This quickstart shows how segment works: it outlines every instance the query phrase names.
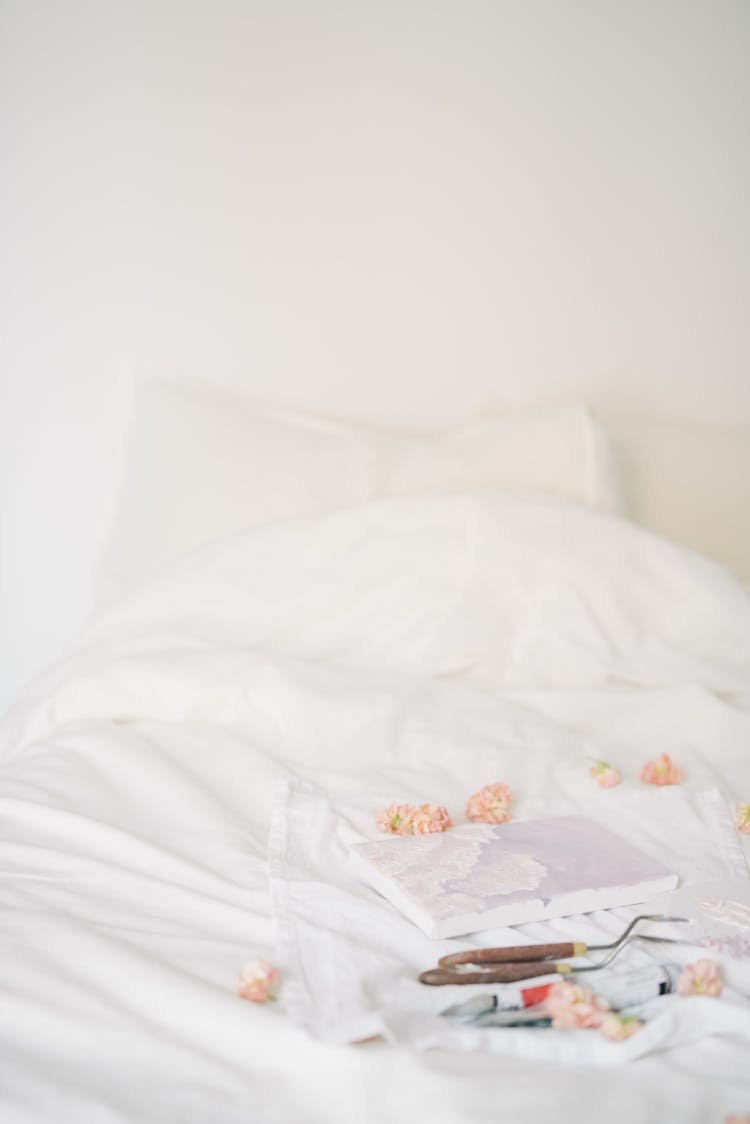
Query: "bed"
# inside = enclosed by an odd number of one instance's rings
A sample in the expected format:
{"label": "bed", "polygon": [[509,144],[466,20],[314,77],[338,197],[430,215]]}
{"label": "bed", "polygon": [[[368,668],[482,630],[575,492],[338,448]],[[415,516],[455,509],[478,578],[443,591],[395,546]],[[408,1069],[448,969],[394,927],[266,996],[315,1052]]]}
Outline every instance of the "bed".
{"label": "bed", "polygon": [[[456,1029],[437,1013],[459,989],[424,989],[415,976],[461,940],[431,942],[354,877],[345,860],[351,840],[376,837],[375,811],[391,800],[436,802],[461,821],[467,796],[490,781],[510,784],[519,820],[584,811],[669,864],[688,888],[732,887],[737,898],[747,891],[746,838],[734,831],[734,806],[750,799],[750,605],[741,583],[720,566],[623,519],[604,444],[588,412],[569,409],[478,421],[434,444],[411,435],[367,434],[337,424],[305,421],[254,411],[252,442],[230,405],[171,399],[164,386],[153,392],[136,431],[135,457],[104,572],[102,606],[78,649],[25,692],[0,729],[0,1098],[3,1122],[319,1122],[427,1119],[438,1121],[717,1121],[750,1110],[750,962],[739,939],[712,948],[726,982],[722,998],[663,996],[639,1034],[617,1044],[587,1031]],[[612,937],[636,910],[624,908],[482,935],[486,943]],[[234,991],[240,967],[259,956],[282,973],[277,1003],[244,1003]],[[681,764],[683,783],[656,788],[639,780],[644,761],[664,751]],[[600,789],[589,776],[591,758],[614,763],[624,778],[613,790]],[[707,952],[696,939],[669,952],[682,965]],[[621,959],[632,969],[656,954],[635,945]]]}

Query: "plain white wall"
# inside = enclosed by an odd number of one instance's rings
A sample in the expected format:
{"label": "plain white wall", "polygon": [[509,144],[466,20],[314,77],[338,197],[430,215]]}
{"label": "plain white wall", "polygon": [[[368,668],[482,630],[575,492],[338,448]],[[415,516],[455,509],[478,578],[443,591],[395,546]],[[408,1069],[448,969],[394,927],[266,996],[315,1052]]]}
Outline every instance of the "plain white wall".
{"label": "plain white wall", "polygon": [[122,463],[131,376],[145,370],[173,372],[349,416],[431,426],[454,421],[488,391],[505,403],[582,398],[605,410],[726,423],[750,424],[748,296],[750,157],[746,120],[750,97],[750,5],[743,0],[366,0],[3,0],[1,37],[3,266],[0,702],[73,641],[89,608],[97,555],[104,541]]}

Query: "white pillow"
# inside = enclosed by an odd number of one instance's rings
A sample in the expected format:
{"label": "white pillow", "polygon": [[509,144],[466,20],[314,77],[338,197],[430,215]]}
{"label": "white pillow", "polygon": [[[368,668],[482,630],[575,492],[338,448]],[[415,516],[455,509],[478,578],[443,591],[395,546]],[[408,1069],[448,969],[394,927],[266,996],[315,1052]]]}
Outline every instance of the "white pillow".
{"label": "white pillow", "polygon": [[250,404],[210,392],[158,382],[143,382],[139,388],[123,491],[103,567],[105,581],[126,585],[154,571],[179,554],[234,531],[292,517],[359,504],[383,496],[496,487],[543,491],[596,508],[616,510],[618,493],[602,432],[586,407],[572,406],[486,415],[445,434],[427,435],[341,423],[309,414]]}

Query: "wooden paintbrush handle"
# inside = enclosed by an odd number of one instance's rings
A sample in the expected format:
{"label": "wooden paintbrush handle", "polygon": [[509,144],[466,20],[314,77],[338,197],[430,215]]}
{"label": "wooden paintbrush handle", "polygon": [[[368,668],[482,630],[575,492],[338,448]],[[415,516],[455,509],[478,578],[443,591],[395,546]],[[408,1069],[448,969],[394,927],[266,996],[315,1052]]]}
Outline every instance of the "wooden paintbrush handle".
{"label": "wooden paintbrush handle", "polygon": [[421,983],[436,986],[451,984],[467,985],[472,984],[485,984],[503,982],[511,982],[556,973],[565,974],[571,970],[568,964],[551,961],[540,962],[512,963],[499,964],[483,970],[471,971],[459,971],[441,967],[423,972],[419,978]]}
{"label": "wooden paintbrush handle", "polygon": [[460,964],[475,964],[534,961],[552,958],[582,956],[587,952],[587,946],[583,943],[558,943],[542,944],[469,950],[443,956],[438,962],[440,967],[448,967]]}

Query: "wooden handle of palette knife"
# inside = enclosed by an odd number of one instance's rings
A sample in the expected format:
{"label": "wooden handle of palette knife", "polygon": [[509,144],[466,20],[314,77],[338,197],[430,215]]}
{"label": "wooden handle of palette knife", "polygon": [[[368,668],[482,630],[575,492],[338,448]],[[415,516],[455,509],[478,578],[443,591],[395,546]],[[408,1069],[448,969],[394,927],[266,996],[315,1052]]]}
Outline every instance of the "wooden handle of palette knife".
{"label": "wooden handle of palette knife", "polygon": [[571,970],[568,964],[553,961],[499,964],[475,971],[459,971],[449,968],[438,968],[425,971],[418,977],[421,983],[435,986],[454,985],[484,984],[502,982],[511,982],[556,973],[565,974]]}
{"label": "wooden handle of palette knife", "polygon": [[443,956],[438,962],[440,967],[448,967],[460,964],[478,964],[543,960],[550,958],[581,956],[587,952],[587,946],[582,943],[565,942],[561,943],[541,944],[468,950]]}

